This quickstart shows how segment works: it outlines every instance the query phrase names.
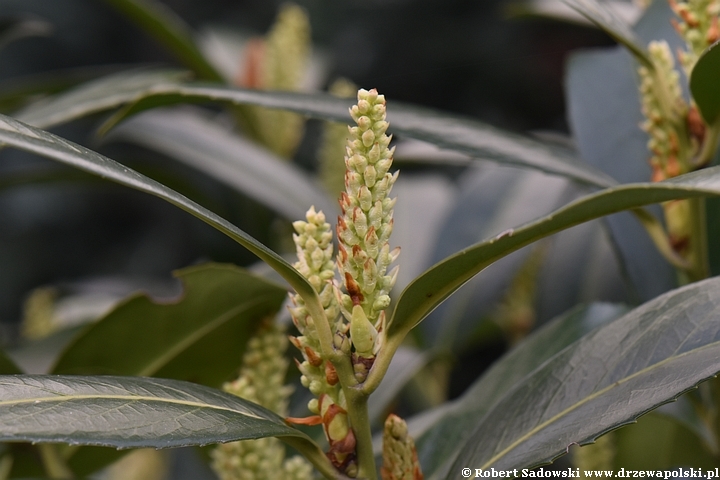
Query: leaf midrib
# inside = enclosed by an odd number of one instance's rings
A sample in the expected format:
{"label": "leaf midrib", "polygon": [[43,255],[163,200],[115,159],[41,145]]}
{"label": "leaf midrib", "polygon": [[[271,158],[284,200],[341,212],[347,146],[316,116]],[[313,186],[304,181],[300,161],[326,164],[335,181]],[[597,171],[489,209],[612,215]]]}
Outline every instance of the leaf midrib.
{"label": "leaf midrib", "polygon": [[140,401],[182,405],[192,407],[226,411],[239,414],[246,416],[269,421],[269,419],[249,412],[210,404],[186,400],[173,399],[134,395],[86,394],[81,395],[77,394],[69,395],[64,395],[57,397],[38,397],[25,399],[9,400],[0,401],[0,407],[27,404],[50,403],[59,403],[80,400],[113,400]]}

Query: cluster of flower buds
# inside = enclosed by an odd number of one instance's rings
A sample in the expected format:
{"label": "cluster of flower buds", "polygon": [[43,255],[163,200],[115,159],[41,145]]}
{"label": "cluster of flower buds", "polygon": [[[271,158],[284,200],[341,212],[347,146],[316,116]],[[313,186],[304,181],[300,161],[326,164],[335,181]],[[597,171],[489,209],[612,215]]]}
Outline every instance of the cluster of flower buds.
{"label": "cluster of flower buds", "polygon": [[361,89],[358,93],[358,103],[349,110],[357,125],[350,128],[345,160],[346,165],[345,188],[340,200],[343,215],[338,219],[337,232],[339,244],[337,263],[346,293],[339,294],[339,302],[343,315],[350,323],[350,337],[354,348],[353,363],[358,381],[363,382],[381,345],[383,336],[377,333],[383,330],[385,323],[385,310],[391,301],[389,295],[397,276],[397,266],[387,274],[388,266],[399,256],[399,249],[390,250],[388,240],[393,228],[393,207],[396,201],[388,196],[398,175],[389,173],[394,149],[388,148],[392,138],[385,133],[387,129],[385,99],[373,89],[369,91]]}
{"label": "cluster of flower buds", "polygon": [[720,12],[720,0],[691,0],[683,1],[669,0],[671,8],[679,18],[672,21],[675,28],[687,45],[687,51],[678,51],[678,58],[686,73],[689,78],[693,68],[701,53],[711,45],[720,39],[720,27],[718,23],[718,16]]}
{"label": "cluster of flower buds", "polygon": [[412,439],[408,434],[407,426],[404,420],[394,414],[390,414],[386,420],[383,433],[383,465],[381,468],[381,474],[382,480],[422,480],[423,478],[414,443]]}
{"label": "cluster of flower buds", "polygon": [[[326,316],[333,330],[338,329],[339,309],[334,291],[333,279],[335,275],[331,226],[326,221],[324,214],[311,207],[306,214],[306,221],[297,221],[292,224],[296,232],[293,237],[297,251],[298,261],[294,266],[310,283],[318,294]],[[304,300],[298,295],[291,295],[292,305],[290,311],[294,323],[301,335],[290,339],[303,355],[304,361],[297,366],[302,374],[301,382],[316,397],[327,394],[336,403],[344,404],[342,393],[334,367],[328,360],[323,358],[322,351],[313,318],[306,309]],[[307,405],[312,413],[320,414],[319,401],[315,398]]]}
{"label": "cluster of flower buds", "polygon": [[643,66],[638,69],[641,80],[640,89],[643,110],[646,120],[641,127],[649,133],[648,149],[652,152],[650,163],[653,170],[652,181],[659,181],[689,172],[691,160],[698,147],[697,141],[689,133],[687,122],[688,108],[682,96],[679,80],[679,74],[674,67],[674,59],[666,41],[656,41],[649,44],[648,50],[654,69]]}
{"label": "cluster of flower buds", "polygon": [[[224,385],[223,390],[259,404],[281,415],[286,415],[288,399],[293,389],[284,385],[288,364],[284,354],[287,348],[288,339],[281,329],[268,320],[248,343],[247,349],[244,355],[240,374],[237,379]],[[313,476],[312,466],[300,456],[285,459],[285,448],[278,439],[270,437],[260,439],[235,442],[219,445],[212,453],[212,466],[221,480],[274,479],[280,477],[296,480],[310,480]]]}
{"label": "cluster of flower buds", "polygon": [[[291,295],[292,306],[290,311],[293,321],[302,336],[289,338],[303,355],[303,362],[296,362],[301,373],[301,382],[315,397],[308,404],[309,410],[317,415],[309,419],[290,419],[296,423],[322,423],[330,447],[328,457],[336,468],[351,477],[356,471],[355,438],[348,419],[346,401],[336,372],[331,362],[323,356],[314,320],[305,307],[305,303],[299,295]],[[342,320],[333,282],[336,267],[333,258],[332,231],[322,212],[316,212],[312,206],[306,215],[306,220],[292,223],[296,233],[293,238],[297,249],[298,262],[294,266],[309,282],[318,293],[326,318],[334,335],[334,347],[350,356],[350,345],[346,335],[347,327]]]}

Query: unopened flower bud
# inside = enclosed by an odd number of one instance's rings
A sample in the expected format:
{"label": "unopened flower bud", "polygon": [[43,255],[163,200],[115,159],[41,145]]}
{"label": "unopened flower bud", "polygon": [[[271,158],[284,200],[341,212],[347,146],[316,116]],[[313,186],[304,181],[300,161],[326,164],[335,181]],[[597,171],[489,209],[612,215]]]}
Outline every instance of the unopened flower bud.
{"label": "unopened flower bud", "polygon": [[375,169],[372,165],[366,167],[364,174],[365,184],[368,188],[372,188],[375,185],[377,177],[377,173]]}
{"label": "unopened flower bud", "polygon": [[373,130],[368,130],[363,133],[362,134],[361,138],[362,140],[362,144],[366,147],[371,147],[375,141],[375,134],[371,131]]}
{"label": "unopened flower bud", "polygon": [[373,348],[377,332],[375,328],[369,321],[365,313],[360,305],[354,305],[352,311],[352,315],[350,325],[350,333],[351,339],[356,351],[360,356],[369,357],[373,355]]}

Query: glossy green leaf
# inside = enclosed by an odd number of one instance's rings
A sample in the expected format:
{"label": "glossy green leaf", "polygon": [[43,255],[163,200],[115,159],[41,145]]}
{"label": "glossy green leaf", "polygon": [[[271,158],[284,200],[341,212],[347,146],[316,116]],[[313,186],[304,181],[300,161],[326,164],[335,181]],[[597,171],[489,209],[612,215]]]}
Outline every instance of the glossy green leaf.
{"label": "glossy green leaf", "polygon": [[303,433],[286,425],[281,417],[251,402],[221,391],[183,381],[138,377],[17,375],[0,377],[0,441],[56,442],[78,444],[112,446],[117,448],[146,447],[160,448],[207,444],[272,436],[289,436],[307,438]]}
{"label": "glossy green leaf", "polygon": [[70,88],[119,71],[118,66],[90,66],[78,67],[35,73],[13,77],[0,82],[0,112],[5,113],[18,109],[30,101],[36,101],[44,95],[56,94]]}
{"label": "glossy green leaf", "polygon": [[[604,187],[614,184],[614,181],[601,172],[581,163],[567,150],[494,128],[483,123],[421,107],[393,102],[388,107],[388,120],[391,132],[411,138],[423,140],[445,148],[462,152],[474,157],[531,168],[568,177],[587,184]],[[135,97],[136,103],[119,112],[104,128],[108,128],[128,116],[152,107],[185,102],[225,102],[242,105],[247,104],[293,111],[310,117],[348,123],[352,122],[347,109],[356,101],[352,99],[343,99],[322,93],[309,94],[289,92],[268,92],[202,84],[157,85],[152,91],[140,93]]]}
{"label": "glossy green leaf", "polygon": [[167,6],[156,0],[104,0],[153,36],[164,45],[180,60],[201,78],[214,81],[223,81],[222,77],[204,56],[194,41],[194,34],[186,23]]}
{"label": "glossy green leaf", "polygon": [[690,87],[692,95],[705,122],[709,124],[715,124],[720,116],[720,89],[717,88],[720,81],[720,50],[719,43],[716,43],[711,46],[701,55],[692,71],[690,82]]}
{"label": "glossy green leaf", "polygon": [[549,462],[563,454],[571,444],[586,444],[608,431],[633,422],[641,415],[677,397],[720,372],[720,331],[717,327],[717,319],[720,314],[720,278],[713,278],[669,292],[633,310],[627,314],[586,335],[542,364],[503,395],[486,414],[462,425],[468,433],[457,447],[457,454],[449,469],[443,474],[444,478],[456,478],[459,471],[467,465],[485,469],[529,468]]}
{"label": "glossy green leaf", "polygon": [[294,165],[275,156],[270,152],[229,131],[223,126],[207,118],[197,110],[177,110],[148,112],[125,123],[113,131],[110,138],[120,138],[151,148],[200,170],[227,184],[281,214],[291,221],[303,218],[309,205],[313,205],[319,210],[323,210],[330,219],[337,210],[336,205],[304,171]]}
{"label": "glossy green leaf", "polygon": [[[554,19],[560,21],[579,24],[585,26],[591,26],[596,25],[570,6],[566,4],[560,3],[555,0],[526,0],[521,2],[511,3],[506,8],[509,15],[521,17],[527,16]],[[642,12],[642,7],[636,4],[620,0],[606,0],[603,2],[620,20],[631,24],[635,22]]]}
{"label": "glossy green leaf", "polygon": [[426,478],[438,478],[439,473],[447,469],[457,453],[459,444],[465,440],[470,432],[469,425],[486,414],[494,404],[514,386],[540,365],[591,331],[617,318],[627,310],[622,306],[610,304],[595,304],[579,307],[555,319],[533,333],[520,344],[497,362],[457,400],[439,409],[410,420],[409,427],[417,439],[417,450]]}
{"label": "glossy green leaf", "polygon": [[123,71],[96,79],[82,84],[63,93],[40,102],[37,102],[18,112],[14,116],[24,122],[40,128],[46,128],[67,122],[71,120],[113,108],[127,101],[139,91],[144,91],[157,85],[179,81],[188,76],[188,72],[176,70],[138,69],[137,70]]}
{"label": "glossy green leaf", "polygon": [[[159,106],[181,103],[197,103],[218,102],[242,105],[248,104],[294,111],[310,117],[348,123],[352,121],[347,111],[354,101],[320,93],[309,94],[289,92],[271,92],[234,88],[221,85],[181,84],[164,77],[161,71],[153,81],[152,71],[144,72],[146,85],[133,87],[133,79],[118,74],[77,89],[71,93],[60,95],[19,115],[22,121],[45,128],[95,112],[131,103],[111,119],[100,129],[105,132],[123,119],[142,111]],[[393,102],[388,114],[391,130],[406,137],[419,139],[476,157],[536,169],[564,176],[595,186],[606,187],[616,183],[600,171],[579,162],[569,151],[518,135],[499,130],[482,123],[428,109]]]}
{"label": "glossy green leaf", "polygon": [[281,257],[234,225],[184,196],[149,178],[91,150],[39,129],[32,127],[7,116],[0,115],[0,142],[24,150],[49,158],[112,181],[158,197],[186,211],[238,242],[273,268],[300,294],[310,303],[315,299],[315,304],[319,305],[316,292],[303,276]]}
{"label": "glossy green leaf", "polygon": [[230,377],[239,365],[245,343],[255,330],[262,319],[277,312],[287,295],[285,289],[232,265],[208,264],[181,270],[175,274],[184,284],[184,293],[177,301],[157,303],[142,293],[132,296],[82,333],[66,348],[51,373],[92,375],[105,374],[143,376],[155,376],[185,380],[217,387]]}
{"label": "glossy green leaf", "polygon": [[661,182],[628,184],[603,190],[576,200],[550,214],[535,221],[513,229],[509,229],[493,237],[460,251],[437,264],[415,279],[401,294],[388,327],[388,337],[402,337],[445,299],[486,267],[506,255],[540,239],[587,221],[617,212],[675,199],[720,195],[720,167],[713,167]]}
{"label": "glossy green leaf", "polygon": [[605,6],[596,0],[561,0],[566,4],[575,10],[603,30],[614,39],[629,49],[634,56],[642,63],[652,68],[652,64],[645,49],[641,44],[628,24],[621,20],[610,10]]}

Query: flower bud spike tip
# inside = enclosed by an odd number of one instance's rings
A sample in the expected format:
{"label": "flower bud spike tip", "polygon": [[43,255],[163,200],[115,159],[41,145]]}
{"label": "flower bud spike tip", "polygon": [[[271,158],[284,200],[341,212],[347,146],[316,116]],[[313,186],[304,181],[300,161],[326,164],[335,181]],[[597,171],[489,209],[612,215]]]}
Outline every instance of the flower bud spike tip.
{"label": "flower bud spike tip", "polygon": [[348,253],[338,256],[337,264],[347,293],[352,302],[352,306],[344,306],[343,314],[350,323],[350,339],[354,348],[355,367],[361,371],[361,378],[377,351],[376,344],[380,342],[376,328],[381,312],[387,307],[389,290],[392,282],[385,281],[386,271],[393,258],[389,254],[388,238],[392,229],[394,200],[388,197],[398,174],[390,173],[393,150],[388,148],[391,137],[385,134],[389,126],[386,120],[385,98],[374,90],[369,91],[361,89],[358,93],[358,103],[349,110],[357,125],[349,129],[346,160],[346,191],[341,196],[342,214],[338,223],[339,251]]}

